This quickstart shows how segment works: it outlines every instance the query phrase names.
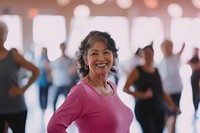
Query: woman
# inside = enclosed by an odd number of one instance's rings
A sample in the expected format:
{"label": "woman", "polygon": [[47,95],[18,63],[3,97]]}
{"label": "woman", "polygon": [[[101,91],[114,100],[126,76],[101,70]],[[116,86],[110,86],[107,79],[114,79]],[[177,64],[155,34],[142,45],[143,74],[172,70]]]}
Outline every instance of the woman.
{"label": "woman", "polygon": [[189,66],[190,65],[192,72],[190,79],[191,80],[192,94],[192,98],[194,109],[194,117],[196,120],[197,116],[197,112],[199,107],[200,97],[200,65],[199,52],[199,48],[197,47],[196,46],[193,50],[193,54],[192,58],[188,61]]}
{"label": "woman", "polygon": [[[158,63],[158,68],[161,78],[163,85],[164,90],[169,94],[175,104],[179,107],[180,103],[180,100],[183,88],[183,85],[180,73],[179,74],[179,70],[181,66],[181,61],[180,59],[182,54],[185,47],[185,45],[184,43],[178,53],[173,53],[173,45],[172,41],[168,40],[164,40],[161,45],[161,49],[163,53],[163,58],[159,64]],[[176,125],[177,118],[177,114],[169,110],[167,110],[167,113],[166,126],[169,133],[175,133],[176,131],[175,125]]]}
{"label": "woman", "polygon": [[[163,133],[164,123],[165,110],[164,105],[164,100],[166,101],[172,110],[178,113],[179,112],[179,108],[177,108],[170,98],[168,94],[163,91],[161,80],[160,76],[157,69],[154,66],[153,58],[154,52],[152,45],[149,45],[143,48],[144,58],[144,64],[140,65],[133,69],[129,76],[128,77],[124,87],[124,92],[125,92],[135,97],[136,97],[135,114],[137,119],[141,126],[143,133]],[[135,89],[134,91],[129,90],[129,86],[133,85]]]}
{"label": "woman", "polygon": [[48,100],[48,96],[49,88],[52,82],[50,66],[49,65],[50,63],[47,53],[48,52],[46,47],[43,47],[41,51],[41,57],[40,57],[38,66],[39,68],[41,73],[37,80],[38,80],[39,92],[39,98],[40,108],[41,108],[43,112],[44,114],[44,112],[47,107]]}
{"label": "woman", "polygon": [[79,50],[77,54],[78,70],[79,75],[81,79],[78,84],[72,87],[68,96],[64,102],[57,110],[53,115],[50,120],[48,126],[48,133],[53,133],[57,132],[61,133],[65,133],[68,126],[74,121],[77,126],[80,133],[129,133],[129,128],[132,121],[133,117],[132,111],[121,101],[117,94],[116,89],[116,85],[111,82],[107,80],[109,74],[116,71],[115,67],[117,58],[118,58],[116,45],[114,41],[108,33],[99,31],[91,31],[81,43]]}
{"label": "woman", "polygon": [[[8,30],[6,24],[2,22],[0,22],[0,133],[4,133],[5,126],[7,121],[11,129],[14,133],[25,133],[25,128],[27,112],[27,109],[24,98],[24,94],[25,92],[36,79],[39,74],[39,69],[31,63],[25,60],[15,49],[7,50],[4,46],[7,36]],[[32,74],[25,85],[23,87],[19,87],[18,81],[19,75],[19,71],[20,67],[23,67],[30,71]]]}

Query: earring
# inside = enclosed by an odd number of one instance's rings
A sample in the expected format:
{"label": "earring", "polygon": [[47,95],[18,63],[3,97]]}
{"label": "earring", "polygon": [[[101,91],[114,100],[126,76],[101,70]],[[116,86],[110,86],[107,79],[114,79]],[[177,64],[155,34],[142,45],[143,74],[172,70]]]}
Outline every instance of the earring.
{"label": "earring", "polygon": [[88,70],[88,65],[85,64],[84,69],[87,70]]}

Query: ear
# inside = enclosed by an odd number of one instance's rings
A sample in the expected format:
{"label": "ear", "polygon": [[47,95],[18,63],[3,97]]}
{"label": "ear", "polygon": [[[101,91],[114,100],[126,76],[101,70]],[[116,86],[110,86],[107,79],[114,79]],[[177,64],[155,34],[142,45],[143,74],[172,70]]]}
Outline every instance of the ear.
{"label": "ear", "polygon": [[83,56],[84,63],[87,65],[88,65],[87,58],[86,56]]}

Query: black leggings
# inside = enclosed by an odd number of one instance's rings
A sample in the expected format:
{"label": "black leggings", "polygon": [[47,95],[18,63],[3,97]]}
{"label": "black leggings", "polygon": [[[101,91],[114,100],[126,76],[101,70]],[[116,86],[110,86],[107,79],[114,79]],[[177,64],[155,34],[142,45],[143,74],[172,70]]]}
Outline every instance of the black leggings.
{"label": "black leggings", "polygon": [[[135,114],[136,118],[138,121],[142,129],[143,133],[163,133],[163,131],[165,123],[164,119],[165,115],[165,113],[164,109],[156,110],[158,111],[153,111],[149,112],[149,109],[148,109],[141,107],[137,107],[137,103],[135,109]],[[152,107],[153,109],[153,106]]]}
{"label": "black leggings", "polygon": [[199,105],[200,97],[200,71],[196,71],[198,72],[193,72],[191,76],[191,85],[192,89],[193,103],[195,111],[197,111]]}
{"label": "black leggings", "polygon": [[14,133],[25,133],[25,129],[27,114],[27,110],[25,110],[25,111],[17,113],[11,114],[0,114],[0,133],[4,133],[5,129],[6,122],[8,122],[9,126],[13,132]]}
{"label": "black leggings", "polygon": [[47,87],[39,87],[39,100],[41,109],[44,110],[47,108],[48,100],[48,98],[49,86],[45,86]]}

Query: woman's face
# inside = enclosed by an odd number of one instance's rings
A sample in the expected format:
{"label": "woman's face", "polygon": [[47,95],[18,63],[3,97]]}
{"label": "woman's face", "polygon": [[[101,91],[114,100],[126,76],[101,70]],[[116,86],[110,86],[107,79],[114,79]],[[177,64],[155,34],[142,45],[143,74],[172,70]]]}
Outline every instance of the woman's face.
{"label": "woman's face", "polygon": [[151,48],[147,48],[142,52],[144,53],[144,57],[145,61],[147,64],[151,64],[153,62],[154,54],[154,53]]}
{"label": "woman's face", "polygon": [[164,42],[166,43],[162,46],[162,50],[165,55],[171,55],[172,53],[173,46],[171,42]]}
{"label": "woman's face", "polygon": [[92,44],[92,45],[88,50],[87,56],[85,60],[85,62],[89,67],[89,73],[92,73],[96,75],[97,76],[107,76],[109,72],[113,65],[113,55],[112,51],[109,50],[106,45],[103,41],[97,41]]}

